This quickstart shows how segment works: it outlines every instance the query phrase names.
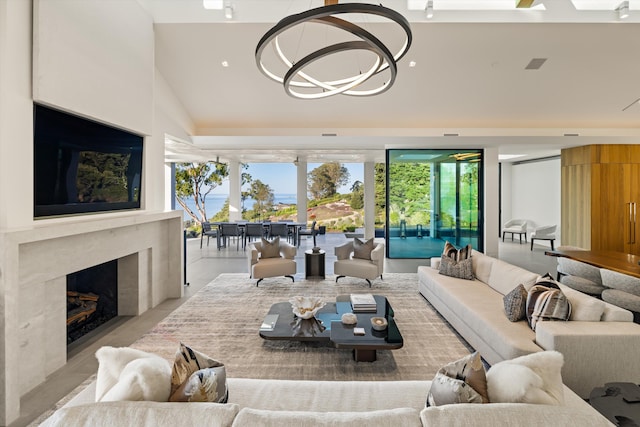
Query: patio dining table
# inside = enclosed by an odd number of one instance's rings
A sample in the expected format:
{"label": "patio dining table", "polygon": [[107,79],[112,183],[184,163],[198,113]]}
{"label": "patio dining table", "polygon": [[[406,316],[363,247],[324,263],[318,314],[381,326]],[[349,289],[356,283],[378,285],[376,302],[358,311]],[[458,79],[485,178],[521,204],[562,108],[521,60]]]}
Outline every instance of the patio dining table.
{"label": "patio dining table", "polygon": [[[278,223],[282,224],[286,224],[291,231],[292,236],[295,243],[298,237],[298,233],[301,227],[308,225],[305,223],[282,221],[274,221],[272,222],[261,222],[261,223],[267,232],[269,224]],[[223,246],[221,239],[221,234],[222,226],[226,224],[234,224],[238,225],[241,230],[243,236],[244,234],[244,229],[247,223],[251,221],[238,221],[234,222],[214,222],[210,224],[218,227],[217,240],[217,246],[220,250]],[[244,250],[244,244],[243,247]]]}

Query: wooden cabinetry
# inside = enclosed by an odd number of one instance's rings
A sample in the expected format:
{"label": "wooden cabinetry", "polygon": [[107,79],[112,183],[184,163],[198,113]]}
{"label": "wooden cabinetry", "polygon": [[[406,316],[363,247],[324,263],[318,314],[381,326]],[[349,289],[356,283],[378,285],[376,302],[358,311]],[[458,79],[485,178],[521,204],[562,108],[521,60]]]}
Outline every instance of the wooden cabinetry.
{"label": "wooden cabinetry", "polygon": [[610,250],[640,255],[640,176],[640,146],[632,145],[593,145],[562,150],[562,216],[563,244],[572,245],[595,250]]}

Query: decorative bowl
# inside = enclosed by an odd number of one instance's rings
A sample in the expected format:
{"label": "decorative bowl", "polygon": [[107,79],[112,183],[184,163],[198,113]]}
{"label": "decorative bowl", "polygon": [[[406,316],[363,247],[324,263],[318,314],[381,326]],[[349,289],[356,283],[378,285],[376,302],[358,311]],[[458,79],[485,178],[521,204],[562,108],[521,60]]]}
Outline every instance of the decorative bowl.
{"label": "decorative bowl", "polygon": [[341,317],[341,322],[346,325],[352,325],[357,323],[357,316],[353,313],[343,313]]}
{"label": "decorative bowl", "polygon": [[382,331],[386,329],[388,325],[388,324],[387,320],[383,317],[372,317],[371,320],[371,324],[373,329],[378,331]]}
{"label": "decorative bowl", "polygon": [[295,296],[288,301],[291,303],[293,312],[297,317],[304,319],[309,319],[315,316],[320,309],[325,306],[326,303],[319,297]]}

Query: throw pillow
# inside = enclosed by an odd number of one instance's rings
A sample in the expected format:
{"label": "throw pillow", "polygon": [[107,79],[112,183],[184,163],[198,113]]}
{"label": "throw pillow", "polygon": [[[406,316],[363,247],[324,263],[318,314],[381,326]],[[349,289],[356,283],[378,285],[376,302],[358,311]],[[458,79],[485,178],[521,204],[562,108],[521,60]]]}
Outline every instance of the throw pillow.
{"label": "throw pillow", "polygon": [[427,407],[458,403],[489,403],[486,378],[484,369],[481,358],[477,351],[459,360],[446,365],[437,372],[432,382],[431,388],[428,394],[426,405]]}
{"label": "throw pillow", "polygon": [[509,321],[516,322],[526,318],[526,305],[528,293],[523,285],[520,284],[506,295],[503,298],[504,310]]}
{"label": "throw pillow", "polygon": [[226,370],[223,364],[181,343],[180,348],[176,355],[171,376],[171,395],[168,401],[179,402],[205,402],[226,403],[228,399],[228,392],[226,378]]}
{"label": "throw pillow", "polygon": [[353,246],[354,252],[353,258],[365,259],[366,260],[371,260],[371,253],[374,248],[374,238],[371,238],[364,242],[357,238],[354,238]]}
{"label": "throw pillow", "polygon": [[154,354],[125,347],[121,348],[106,346],[99,349],[96,354],[99,364],[96,382],[95,402],[144,400],[151,401],[165,401],[169,398],[170,388],[171,365],[166,360]]}
{"label": "throw pillow", "polygon": [[279,243],[280,237],[276,236],[272,241],[262,238],[262,242],[260,250],[260,258],[280,258],[280,247]]}
{"label": "throw pillow", "polygon": [[539,321],[548,320],[569,320],[571,313],[571,304],[559,287],[558,283],[547,274],[538,279],[533,287],[528,292],[526,307],[527,319],[531,328],[535,331],[536,326]]}
{"label": "throw pillow", "polygon": [[489,397],[492,403],[520,403],[562,405],[564,404],[563,386],[562,382],[561,371],[564,361],[562,354],[556,351],[543,351],[496,363],[486,373]]}
{"label": "throw pillow", "polygon": [[457,249],[454,245],[447,241],[445,244],[443,251],[442,256],[451,258],[457,261],[465,260],[466,259],[470,259],[472,254],[472,247],[469,243],[467,246]]}
{"label": "throw pillow", "polygon": [[473,267],[471,258],[459,261],[459,262],[449,257],[443,256],[440,263],[439,268],[439,273],[443,275],[469,280],[474,280],[475,278],[473,271]]}

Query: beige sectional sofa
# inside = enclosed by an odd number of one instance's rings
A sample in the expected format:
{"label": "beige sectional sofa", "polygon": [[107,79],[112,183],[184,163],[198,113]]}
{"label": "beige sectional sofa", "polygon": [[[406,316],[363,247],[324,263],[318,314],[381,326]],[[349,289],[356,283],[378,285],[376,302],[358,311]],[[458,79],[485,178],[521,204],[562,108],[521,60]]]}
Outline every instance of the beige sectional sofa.
{"label": "beige sectional sofa", "polygon": [[612,426],[607,420],[565,386],[563,406],[512,403],[480,404],[459,404],[425,408],[425,400],[432,381],[306,381],[243,379],[230,378],[228,382],[229,400],[228,404],[201,403],[123,402],[92,403],[95,393],[95,382],[43,423],[42,427],[116,427],[120,426],[155,427],[196,426],[200,427],[329,426],[368,427],[385,426],[392,427],[463,426],[492,427],[505,424],[511,427],[538,425],[568,426]]}
{"label": "beige sectional sofa", "polygon": [[562,285],[561,288],[572,304],[573,313],[570,321],[546,321],[539,324],[534,332],[525,321],[510,322],[505,315],[503,297],[521,283],[528,291],[539,275],[473,250],[472,256],[473,269],[476,279],[472,281],[441,275],[438,270],[439,259],[433,257],[431,266],[418,267],[419,291],[460,334],[468,343],[478,351],[489,364],[544,350],[557,350],[565,356],[565,362],[562,372],[564,383],[581,397],[587,398],[591,390],[608,382],[623,381],[640,382],[640,325],[633,323],[633,314],[628,311],[581,293]]}

